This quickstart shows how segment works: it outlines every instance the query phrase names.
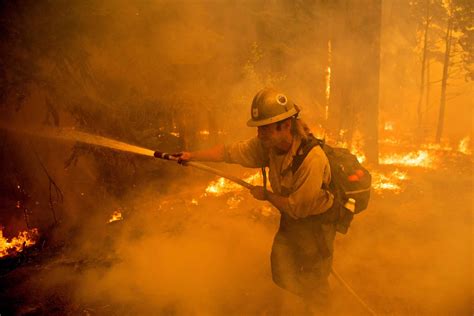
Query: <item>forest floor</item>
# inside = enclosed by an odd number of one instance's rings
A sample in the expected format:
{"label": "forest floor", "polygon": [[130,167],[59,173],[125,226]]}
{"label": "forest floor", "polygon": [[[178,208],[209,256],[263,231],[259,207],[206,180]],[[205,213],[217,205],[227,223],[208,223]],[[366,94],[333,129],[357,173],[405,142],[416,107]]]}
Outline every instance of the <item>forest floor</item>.
{"label": "forest floor", "polygon": [[[233,191],[216,197],[205,193],[210,177],[203,177],[199,171],[187,171],[188,176],[177,182],[175,187],[159,193],[156,189],[163,185],[159,180],[149,180],[130,195],[136,210],[121,221],[100,225],[102,232],[92,231],[58,250],[46,249],[28,262],[0,276],[0,315],[35,315],[40,314],[57,315],[70,314],[77,315],[302,315],[305,311],[302,301],[272,284],[269,257],[273,237],[278,227],[279,213],[265,203],[256,201],[246,191]],[[472,158],[446,156],[436,169],[397,166],[383,166],[383,171],[400,170],[408,174],[400,192],[382,191],[373,193],[368,209],[356,217],[347,235],[338,235],[335,242],[334,268],[375,312],[382,315],[473,315],[472,237],[473,193]],[[367,315],[365,311],[335,279],[330,277],[333,305],[330,315]],[[244,178],[244,169],[228,167]]]}

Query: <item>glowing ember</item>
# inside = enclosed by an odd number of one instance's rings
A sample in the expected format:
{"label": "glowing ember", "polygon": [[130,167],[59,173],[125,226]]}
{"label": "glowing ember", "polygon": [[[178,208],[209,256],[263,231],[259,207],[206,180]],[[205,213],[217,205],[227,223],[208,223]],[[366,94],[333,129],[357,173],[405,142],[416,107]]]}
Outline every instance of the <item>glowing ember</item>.
{"label": "glowing ember", "polygon": [[470,137],[468,136],[464,138],[460,141],[458,148],[458,151],[467,155],[471,155],[472,153],[469,147],[470,143]]}
{"label": "glowing ember", "polygon": [[349,131],[346,129],[340,129],[339,132],[339,136],[341,139],[344,138],[345,134]]}
{"label": "glowing ember", "polygon": [[234,209],[238,207],[244,198],[237,196],[231,196],[227,201],[226,203],[230,209]]}
{"label": "glowing ember", "polygon": [[[220,196],[227,193],[232,192],[242,191],[243,187],[237,184],[226,179],[221,177],[215,181],[212,181],[205,190],[206,194],[216,196]],[[260,172],[257,173],[248,177],[242,180],[254,185],[262,184],[262,178]]]}
{"label": "glowing ember", "polygon": [[114,211],[111,217],[108,222],[110,223],[113,222],[121,220],[123,220],[123,218],[120,210],[115,210],[117,211]]}
{"label": "glowing ember", "polygon": [[430,168],[434,168],[434,158],[429,155],[428,151],[424,150],[420,150],[415,152],[411,152],[407,154],[398,154],[384,155],[379,158],[380,164],[391,165],[400,165],[420,167]]}
{"label": "glowing ember", "polygon": [[3,237],[3,232],[4,231],[0,230],[0,258],[5,256],[14,254],[22,250],[26,247],[33,245],[37,242],[35,240],[38,236],[38,232],[37,228],[26,231],[20,232],[17,237],[15,237],[10,240]]}
{"label": "glowing ember", "polygon": [[384,130],[387,131],[393,131],[394,129],[394,123],[392,122],[385,122],[384,125]]}
{"label": "glowing ember", "polygon": [[372,186],[373,190],[379,193],[386,191],[391,191],[396,194],[400,194],[403,190],[401,184],[404,181],[408,179],[406,172],[402,172],[398,170],[396,170],[390,174],[384,174],[372,171]]}
{"label": "glowing ember", "polygon": [[275,209],[271,207],[268,205],[262,205],[260,209],[261,216],[262,215],[266,217],[267,217],[271,216],[274,212],[275,214]]}

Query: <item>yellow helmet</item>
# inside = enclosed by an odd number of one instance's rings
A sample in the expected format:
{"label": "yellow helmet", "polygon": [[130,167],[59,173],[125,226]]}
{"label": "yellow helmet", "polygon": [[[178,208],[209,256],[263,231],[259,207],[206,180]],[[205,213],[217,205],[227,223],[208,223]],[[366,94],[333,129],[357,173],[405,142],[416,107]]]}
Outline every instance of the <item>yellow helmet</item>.
{"label": "yellow helmet", "polygon": [[251,118],[246,124],[251,127],[256,127],[275,123],[296,115],[300,112],[300,108],[285,96],[287,95],[270,88],[264,88],[256,94],[252,102],[251,109]]}

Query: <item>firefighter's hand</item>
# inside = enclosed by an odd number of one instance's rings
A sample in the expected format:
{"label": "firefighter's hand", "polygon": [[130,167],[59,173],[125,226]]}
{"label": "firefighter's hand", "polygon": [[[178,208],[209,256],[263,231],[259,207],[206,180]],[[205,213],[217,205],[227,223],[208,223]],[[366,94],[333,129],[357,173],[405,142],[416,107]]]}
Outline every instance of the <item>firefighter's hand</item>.
{"label": "firefighter's hand", "polygon": [[263,201],[267,200],[267,193],[264,189],[263,186],[254,186],[250,191],[250,192],[253,196],[255,199]]}
{"label": "firefighter's hand", "polygon": [[176,158],[178,163],[180,164],[184,164],[189,161],[191,160],[191,153],[189,152],[178,152],[180,153],[175,153],[171,155]]}

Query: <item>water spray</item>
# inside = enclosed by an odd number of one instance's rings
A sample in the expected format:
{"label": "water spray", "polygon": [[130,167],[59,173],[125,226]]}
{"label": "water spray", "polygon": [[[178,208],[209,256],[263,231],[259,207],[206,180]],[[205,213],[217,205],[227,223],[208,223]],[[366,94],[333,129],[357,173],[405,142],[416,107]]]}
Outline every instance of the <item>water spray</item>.
{"label": "water spray", "polygon": [[1,128],[10,132],[24,134],[35,137],[47,138],[65,141],[80,142],[86,144],[94,145],[98,146],[141,155],[153,157],[154,151],[149,149],[101,136],[92,134],[77,130],[73,127],[65,128],[55,128],[42,126],[37,128],[29,128],[14,126],[4,122],[0,122],[0,128]]}

